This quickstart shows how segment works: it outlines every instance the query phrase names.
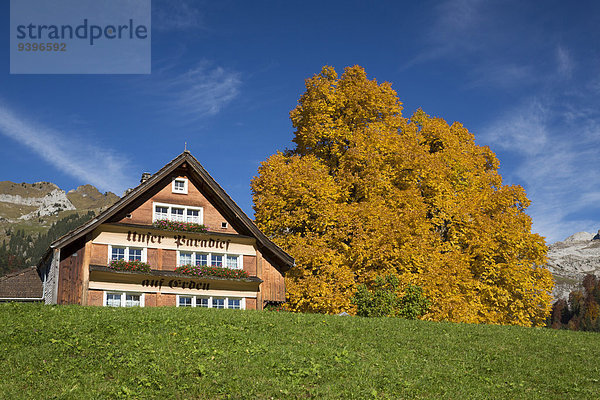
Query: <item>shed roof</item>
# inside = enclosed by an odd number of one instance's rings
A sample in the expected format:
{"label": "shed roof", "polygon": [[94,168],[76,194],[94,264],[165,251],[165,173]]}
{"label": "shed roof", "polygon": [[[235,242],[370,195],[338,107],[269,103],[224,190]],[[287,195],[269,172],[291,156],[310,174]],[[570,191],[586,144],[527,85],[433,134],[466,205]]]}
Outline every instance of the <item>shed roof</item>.
{"label": "shed roof", "polygon": [[43,295],[43,284],[39,275],[38,275],[36,267],[29,267],[0,277],[0,300],[7,300],[5,299],[16,300],[22,299],[24,300],[41,299]]}

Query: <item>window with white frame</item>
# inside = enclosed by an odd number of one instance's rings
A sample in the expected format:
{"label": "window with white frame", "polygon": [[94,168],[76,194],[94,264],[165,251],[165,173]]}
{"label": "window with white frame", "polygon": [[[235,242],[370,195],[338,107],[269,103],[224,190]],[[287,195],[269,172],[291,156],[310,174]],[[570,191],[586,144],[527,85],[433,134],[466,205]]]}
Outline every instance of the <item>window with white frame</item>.
{"label": "window with white frame", "polygon": [[236,255],[227,255],[226,258],[226,264],[227,268],[236,269],[240,268],[238,267],[239,259],[240,257]]}
{"label": "window with white frame", "polygon": [[168,220],[182,222],[188,222],[202,224],[203,222],[203,213],[201,207],[197,207],[160,203],[154,203],[153,214],[153,221],[160,220]]}
{"label": "window with white frame", "polygon": [[157,220],[168,220],[169,218],[169,207],[163,206],[155,206],[154,215],[154,219]]}
{"label": "window with white frame", "polygon": [[115,292],[104,292],[104,296],[103,305],[111,307],[144,307],[144,294],[137,293]]}
{"label": "window with white frame", "polygon": [[122,246],[115,246],[109,245],[109,261],[115,260],[138,261],[146,262],[146,248],[141,248]]}
{"label": "window with white frame", "polygon": [[172,191],[173,193],[186,194],[188,193],[188,180],[184,178],[174,178],[172,181]]}
{"label": "window with white frame", "polygon": [[245,309],[245,298],[208,296],[191,296],[177,295],[177,307],[197,307],[206,308],[229,309]]}
{"label": "window with white frame", "polygon": [[185,218],[184,214],[185,210],[186,209],[182,208],[171,207],[170,220],[174,221],[185,222]]}
{"label": "window with white frame", "polygon": [[212,253],[191,252],[183,251],[177,251],[177,265],[180,266],[185,265],[208,266],[225,267],[233,269],[242,269],[242,255],[236,255]]}

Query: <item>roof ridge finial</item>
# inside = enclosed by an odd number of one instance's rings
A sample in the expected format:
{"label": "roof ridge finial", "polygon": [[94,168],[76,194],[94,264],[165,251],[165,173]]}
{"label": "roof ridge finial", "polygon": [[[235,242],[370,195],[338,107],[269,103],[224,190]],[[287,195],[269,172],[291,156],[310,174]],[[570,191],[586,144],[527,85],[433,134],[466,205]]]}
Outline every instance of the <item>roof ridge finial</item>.
{"label": "roof ridge finial", "polygon": [[187,147],[187,142],[184,142],[184,152],[188,152]]}

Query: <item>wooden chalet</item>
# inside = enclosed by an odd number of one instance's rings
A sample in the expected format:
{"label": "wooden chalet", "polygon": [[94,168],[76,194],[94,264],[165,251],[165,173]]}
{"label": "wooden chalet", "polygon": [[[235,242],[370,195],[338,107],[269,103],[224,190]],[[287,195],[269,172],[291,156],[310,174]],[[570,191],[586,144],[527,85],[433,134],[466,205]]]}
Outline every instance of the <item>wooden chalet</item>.
{"label": "wooden chalet", "polygon": [[[267,238],[187,150],[151,176],[145,173],[140,184],[111,207],[92,220],[54,242],[38,266],[44,285],[44,299],[47,304],[72,304],[106,306],[179,306],[254,309],[262,309],[267,302],[285,302],[284,274],[295,264],[293,258]],[[176,267],[189,264],[226,267],[232,269],[244,269],[250,277],[234,279],[211,276],[196,277],[175,272]],[[159,229],[154,223],[159,220],[190,222],[206,225],[207,233]],[[150,272],[119,271],[108,267],[114,259],[145,262],[151,266]]]}

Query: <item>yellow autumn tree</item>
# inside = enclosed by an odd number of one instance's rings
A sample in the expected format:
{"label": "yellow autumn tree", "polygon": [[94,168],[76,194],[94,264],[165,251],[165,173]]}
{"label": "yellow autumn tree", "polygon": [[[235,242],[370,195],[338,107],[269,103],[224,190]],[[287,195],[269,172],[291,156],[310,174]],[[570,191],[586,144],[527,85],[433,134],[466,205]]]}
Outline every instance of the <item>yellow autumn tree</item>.
{"label": "yellow autumn tree", "polygon": [[252,182],[256,222],[265,233],[295,257],[297,265],[286,275],[288,304],[291,310],[322,313],[355,312],[351,299],[360,284],[371,285],[378,276],[394,275],[399,279],[401,288],[418,284],[431,302],[431,308],[424,318],[459,322],[513,324],[532,326],[542,325],[550,311],[552,280],[550,273],[544,267],[547,248],[542,237],[531,233],[531,220],[524,212],[530,203],[522,187],[504,185],[498,171],[498,160],[489,148],[476,145],[472,134],[459,123],[449,124],[418,109],[409,119],[402,116],[402,105],[390,84],[369,80],[361,66],[348,67],[340,78],[332,67],[324,67],[320,73],[306,80],[306,90],[290,115],[295,131],[295,148],[272,156],[260,165],[259,174]]}

